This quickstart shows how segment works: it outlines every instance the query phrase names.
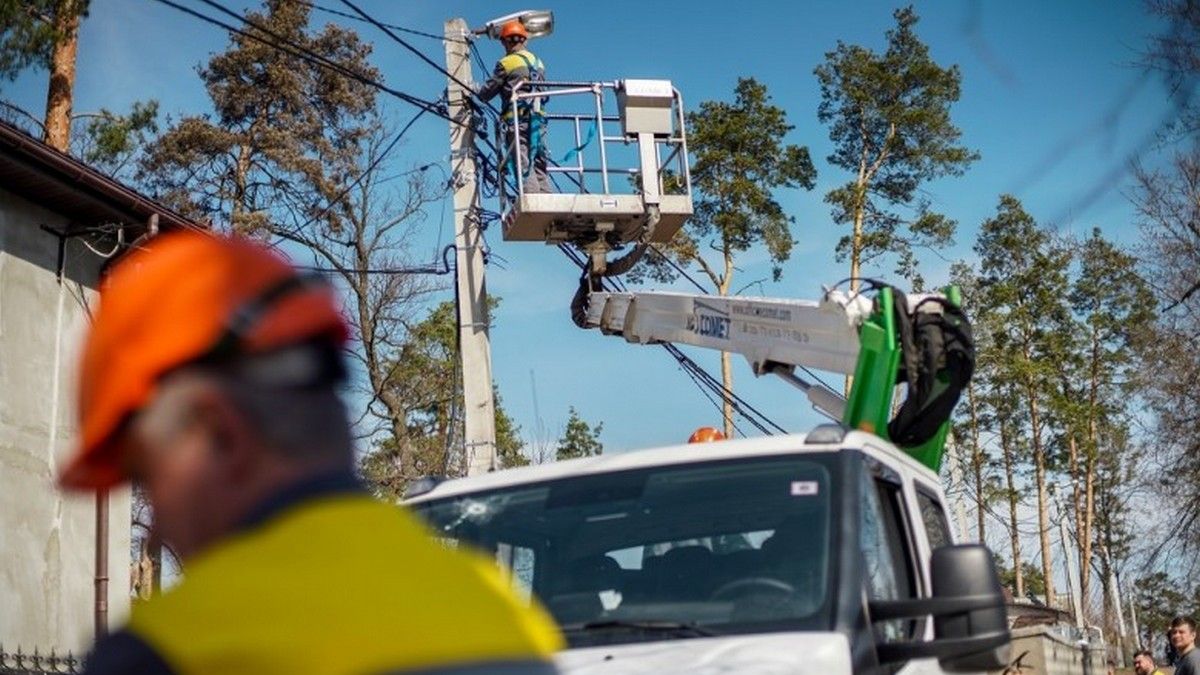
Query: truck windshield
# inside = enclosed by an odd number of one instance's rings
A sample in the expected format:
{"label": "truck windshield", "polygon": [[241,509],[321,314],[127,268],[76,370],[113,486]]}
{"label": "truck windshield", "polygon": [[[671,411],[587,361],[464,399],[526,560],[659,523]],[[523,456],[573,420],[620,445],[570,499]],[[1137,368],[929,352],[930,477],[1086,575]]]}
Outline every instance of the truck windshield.
{"label": "truck windshield", "polygon": [[760,458],[671,466],[571,477],[413,504],[446,546],[472,545],[511,570],[512,581],[519,593],[536,595],[558,621],[572,646],[603,644],[730,633],[788,630],[828,630],[831,624],[828,589],[833,455],[808,453],[802,457]]}

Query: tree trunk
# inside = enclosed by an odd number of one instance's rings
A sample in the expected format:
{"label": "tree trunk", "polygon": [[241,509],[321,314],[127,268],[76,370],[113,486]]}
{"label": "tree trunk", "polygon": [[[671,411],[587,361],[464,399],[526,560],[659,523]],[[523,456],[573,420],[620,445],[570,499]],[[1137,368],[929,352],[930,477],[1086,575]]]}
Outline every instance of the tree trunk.
{"label": "tree trunk", "polygon": [[[1071,478],[1071,511],[1080,547],[1080,551],[1082,554],[1084,497],[1080,486],[1081,472],[1078,445],[1076,434],[1073,430],[1068,436],[1069,474]],[[1081,596],[1081,605],[1083,609],[1085,624],[1088,613],[1086,606],[1087,590],[1086,572],[1081,568],[1080,582]]]}
{"label": "tree trunk", "polygon": [[732,397],[733,385],[731,361],[731,356],[729,352],[721,352],[721,363],[722,381],[724,389],[722,410],[723,414],[723,426],[725,438],[734,438],[734,417]]}
{"label": "tree trunk", "polygon": [[[722,351],[721,356],[721,367],[722,381],[724,390],[722,395],[723,429],[726,438],[730,439],[734,437],[734,416],[732,396],[733,388],[732,364],[730,352]],[[731,285],[733,270],[732,250],[727,240],[724,245],[724,274],[718,287],[718,294],[723,297],[727,296]]]}
{"label": "tree trunk", "polygon": [[849,285],[852,294],[858,291],[860,284],[860,278],[862,241],[865,213],[865,176],[860,175],[856,188],[856,195],[850,259],[850,280]]}
{"label": "tree trunk", "polygon": [[76,73],[76,62],[80,16],[75,0],[60,0],[54,10],[54,28],[58,38],[52,49],[50,64],[50,73],[44,124],[45,134],[44,140],[48,145],[66,153],[69,147],[70,126],[74,85]]}
{"label": "tree trunk", "polygon": [[1045,452],[1042,443],[1040,425],[1040,413],[1037,401],[1035,388],[1030,386],[1027,390],[1034,458],[1039,530],[1039,538],[1041,549],[1041,557],[1047,601],[1048,605],[1053,606],[1055,596],[1052,572],[1049,514],[1046,479]]}
{"label": "tree trunk", "polygon": [[162,540],[156,529],[151,531],[146,540],[147,546],[147,551],[151,567],[151,594],[160,594],[162,589],[163,547]]}
{"label": "tree trunk", "polygon": [[[859,175],[856,180],[856,195],[850,257],[849,287],[851,296],[858,292],[860,285],[860,278],[862,241],[865,215],[865,192],[868,179],[865,155],[860,165]],[[853,382],[853,375],[847,375],[844,380],[844,396],[849,397]]]}
{"label": "tree trunk", "polygon": [[[1092,337],[1088,416],[1088,440],[1085,450],[1085,462],[1083,510],[1082,518],[1077,522],[1080,529],[1080,539],[1081,571],[1080,578],[1082,598],[1086,601],[1089,596],[1090,573],[1093,554],[1095,499],[1095,477],[1099,444],[1097,426],[1099,387],[1100,344],[1096,329],[1091,330]],[[1107,585],[1102,579],[1101,584],[1107,592]]]}
{"label": "tree trunk", "polygon": [[972,465],[976,496],[977,518],[977,538],[980,543],[986,543],[985,534],[985,505],[986,505],[983,469],[984,465],[984,453],[980,443],[977,404],[973,384],[968,384],[968,397],[972,443]]}
{"label": "tree trunk", "polygon": [[1018,495],[1015,484],[1014,460],[1012,447],[1007,425],[1001,421],[1000,428],[1000,437],[1005,471],[1006,491],[1009,508],[1009,519],[1010,541],[1014,571],[1014,597],[1023,599],[1025,595],[1021,553],[1020,537],[1018,527]]}

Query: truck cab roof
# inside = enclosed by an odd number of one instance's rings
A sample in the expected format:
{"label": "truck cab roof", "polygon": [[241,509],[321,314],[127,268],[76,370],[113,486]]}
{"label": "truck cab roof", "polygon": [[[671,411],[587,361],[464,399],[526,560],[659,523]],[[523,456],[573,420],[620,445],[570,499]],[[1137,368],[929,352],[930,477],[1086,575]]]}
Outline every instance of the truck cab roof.
{"label": "truck cab roof", "polygon": [[809,434],[791,434],[705,443],[683,444],[574,459],[516,468],[432,484],[404,501],[414,504],[425,501],[526,484],[541,483],[563,478],[647,468],[740,458],[834,452],[853,449],[873,457],[905,473],[913,472],[922,476],[934,487],[939,482],[934,472],[904,452],[876,436],[860,431],[845,431],[838,441],[836,432],[831,435],[825,430],[837,430],[836,425],[823,425]]}

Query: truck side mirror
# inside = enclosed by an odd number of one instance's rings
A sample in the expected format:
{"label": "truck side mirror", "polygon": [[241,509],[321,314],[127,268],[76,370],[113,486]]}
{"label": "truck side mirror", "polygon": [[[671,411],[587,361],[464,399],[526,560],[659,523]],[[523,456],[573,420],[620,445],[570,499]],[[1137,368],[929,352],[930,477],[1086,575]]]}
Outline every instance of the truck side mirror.
{"label": "truck side mirror", "polygon": [[870,602],[869,607],[872,622],[901,618],[910,618],[932,615],[934,620],[934,640],[881,644],[876,647],[880,662],[891,663],[936,656],[943,669],[949,672],[987,671],[1002,668],[1008,663],[1010,640],[1003,595],[990,552],[983,544],[944,546],[934,550],[931,559],[932,598]]}
{"label": "truck side mirror", "polygon": [[931,557],[931,579],[934,598],[952,598],[990,596],[994,600],[983,607],[960,613],[934,614],[935,643],[979,640],[980,649],[963,652],[959,655],[940,657],[939,662],[943,669],[950,672],[993,670],[1005,667],[1008,662],[1010,647],[1010,637],[1003,595],[991,553],[985,545],[969,545],[945,546],[934,550]]}

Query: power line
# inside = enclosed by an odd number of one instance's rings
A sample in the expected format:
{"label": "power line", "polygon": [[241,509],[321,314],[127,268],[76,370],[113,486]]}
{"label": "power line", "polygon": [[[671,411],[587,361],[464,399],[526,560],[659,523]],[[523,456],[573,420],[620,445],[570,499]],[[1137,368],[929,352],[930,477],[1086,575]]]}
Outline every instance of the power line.
{"label": "power line", "polygon": [[[684,372],[698,388],[702,394],[714,407],[718,412],[719,415],[723,415],[723,409],[720,401],[711,394],[709,389],[705,387],[694,373],[689,369],[680,364],[681,367]],[[741,437],[745,438],[748,435],[739,427],[737,423],[730,421],[733,427]]]}
{"label": "power line", "polygon": [[[405,124],[391,141],[353,181],[342,189],[319,213],[309,218],[307,222],[297,229],[301,229],[316,222],[323,217],[383,161],[415,123],[428,111],[422,108]],[[430,165],[425,165],[421,170],[427,169]]]}
{"label": "power line", "polygon": [[[282,44],[270,41],[217,19],[206,15],[170,0],[154,0],[160,3],[227,31],[273,48],[305,61],[316,66],[326,68],[355,81],[434,114],[454,124],[466,127],[466,123],[453,119],[446,112],[440,111],[433,102],[396,90],[293,43],[283,38],[278,38]],[[211,0],[200,0],[205,3],[268,35],[276,35],[268,29],[264,28]]]}
{"label": "power line", "polygon": [[[699,385],[716,393],[724,399],[729,400],[736,411],[767,435],[771,433],[738,406],[733,400],[736,396],[732,391],[727,390],[694,361],[673,344],[665,343],[659,343],[678,363],[685,371],[694,376],[693,381]],[[601,288],[623,292],[628,290],[623,281],[617,278],[600,278]],[[559,248],[581,269],[586,269],[586,264],[576,251],[564,244],[560,244]],[[610,284],[614,289],[605,288]]]}
{"label": "power line", "polygon": [[475,42],[469,41],[469,47],[471,52],[482,73],[488,73],[488,68]]}
{"label": "power line", "polygon": [[[300,46],[212,0],[200,0],[206,4],[276,39],[280,43],[273,43],[169,0],[156,0],[161,3],[231,32],[267,45],[318,66],[330,69],[349,78],[417,106],[424,112],[432,112],[454,124],[468,126],[440,111],[435,103],[395,90]],[[781,432],[785,431],[720,383],[674,346],[663,344],[678,362],[711,388],[715,385],[736,411],[764,433],[771,433],[759,421],[744,411],[743,406]],[[392,39],[472,94],[471,88],[392,31],[390,27],[375,19],[348,0],[341,0],[365,20],[380,29]],[[439,271],[430,271],[426,265],[417,272],[400,270],[360,270],[367,273],[446,273]],[[354,185],[353,183],[323,211],[321,216]],[[399,135],[393,141],[393,145],[400,139]],[[493,108],[490,103],[485,102],[488,108]],[[421,115],[411,120],[409,126]],[[488,139],[482,141],[490,146]]]}
{"label": "power line", "polygon": [[[310,8],[333,15],[365,23],[368,21],[355,15],[335,9],[319,5],[315,3],[304,0],[296,0],[301,4]],[[382,23],[389,28],[406,33],[438,40],[447,39],[443,36],[406,27],[388,23]],[[455,41],[468,42],[467,40],[457,40]]]}
{"label": "power line", "polygon": [[649,248],[672,267],[678,273],[684,277],[698,289],[702,292],[707,294],[710,292],[691,276],[680,266],[658,248],[652,244]]}
{"label": "power line", "polygon": [[[729,401],[732,409],[766,435],[773,434],[767,425],[776,429],[781,433],[787,433],[784,429],[732,391],[728,389],[674,344],[659,343],[669,353],[690,376],[694,374],[693,381],[703,388],[709,389],[725,400]],[[573,249],[564,244],[559,247],[575,265],[584,270],[586,264]],[[618,292],[628,291],[621,280],[601,278],[601,285],[612,285]]]}
{"label": "power line", "polygon": [[445,68],[393,32],[388,26],[380,22],[349,0],[341,0],[341,2],[355,11],[364,20],[374,25],[407,50],[457,84],[471,96],[481,101],[489,108],[495,111],[491,103],[478,98],[473,88],[452,74]]}
{"label": "power line", "polygon": [[298,269],[317,272],[343,274],[398,275],[433,275],[438,276],[450,274],[453,270],[449,260],[449,253],[455,250],[455,245],[447,245],[442,250],[441,264],[436,263],[400,268],[337,268],[321,266],[297,266]]}
{"label": "power line", "polygon": [[[672,267],[677,272],[703,293],[711,295],[711,292],[694,279],[686,270],[679,265],[656,246],[650,244],[649,249],[655,253]],[[824,386],[831,391],[836,391],[833,387],[824,381],[821,377],[805,366],[800,365],[799,368],[817,382]],[[772,423],[772,426],[778,427]]]}

